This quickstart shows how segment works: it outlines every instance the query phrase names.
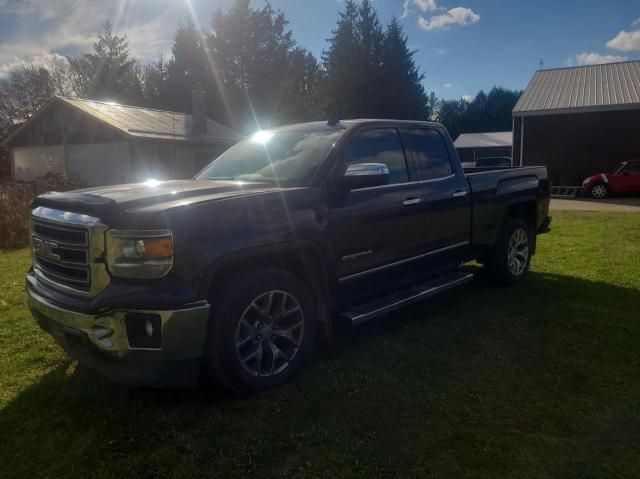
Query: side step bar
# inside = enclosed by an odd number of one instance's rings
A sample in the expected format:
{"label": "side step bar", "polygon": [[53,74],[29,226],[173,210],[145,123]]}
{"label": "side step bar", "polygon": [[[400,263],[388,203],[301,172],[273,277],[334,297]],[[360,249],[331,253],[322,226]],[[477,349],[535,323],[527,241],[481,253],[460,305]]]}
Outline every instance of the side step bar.
{"label": "side step bar", "polygon": [[372,302],[356,306],[350,310],[342,313],[342,316],[350,320],[352,325],[357,325],[379,316],[381,316],[399,308],[438,294],[453,288],[472,281],[474,276],[473,273],[463,272],[455,272],[415,287],[408,290],[392,294]]}

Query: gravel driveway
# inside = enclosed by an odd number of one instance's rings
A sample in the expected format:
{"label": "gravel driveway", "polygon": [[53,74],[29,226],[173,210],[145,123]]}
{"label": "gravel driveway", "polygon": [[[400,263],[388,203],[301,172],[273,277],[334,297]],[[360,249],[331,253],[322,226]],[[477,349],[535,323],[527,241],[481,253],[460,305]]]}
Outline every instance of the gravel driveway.
{"label": "gravel driveway", "polygon": [[640,198],[635,197],[631,198],[609,198],[602,200],[597,200],[585,198],[567,199],[552,198],[550,206],[550,210],[585,211],[608,212],[619,212],[640,213]]}

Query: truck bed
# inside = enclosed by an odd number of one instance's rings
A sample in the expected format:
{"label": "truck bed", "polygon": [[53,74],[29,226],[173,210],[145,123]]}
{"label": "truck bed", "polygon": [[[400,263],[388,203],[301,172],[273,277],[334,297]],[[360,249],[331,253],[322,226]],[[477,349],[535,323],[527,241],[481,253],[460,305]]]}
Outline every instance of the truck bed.
{"label": "truck bed", "polygon": [[548,215],[550,192],[550,183],[545,166],[528,166],[526,167],[493,167],[471,168],[464,169],[465,176],[470,187],[472,199],[472,245],[480,248],[494,244],[500,226],[503,222],[512,204],[525,202],[535,220],[536,229],[540,228]]}

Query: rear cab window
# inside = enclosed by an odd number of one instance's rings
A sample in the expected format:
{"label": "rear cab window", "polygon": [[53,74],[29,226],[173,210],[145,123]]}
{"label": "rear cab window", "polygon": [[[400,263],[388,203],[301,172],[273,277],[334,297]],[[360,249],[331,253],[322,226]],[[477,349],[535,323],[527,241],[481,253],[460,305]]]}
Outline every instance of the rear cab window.
{"label": "rear cab window", "polygon": [[429,180],[449,177],[453,175],[454,171],[446,141],[437,129],[431,128],[406,128],[401,131],[403,142],[408,153],[412,158],[416,172],[417,180]]}

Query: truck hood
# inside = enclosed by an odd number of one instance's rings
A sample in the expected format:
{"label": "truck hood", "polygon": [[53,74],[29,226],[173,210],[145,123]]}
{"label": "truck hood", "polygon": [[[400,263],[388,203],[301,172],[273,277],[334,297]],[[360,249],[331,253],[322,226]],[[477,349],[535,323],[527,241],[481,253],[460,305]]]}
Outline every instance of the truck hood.
{"label": "truck hood", "polygon": [[153,210],[158,211],[181,205],[204,201],[212,201],[245,195],[256,194],[278,190],[274,185],[264,183],[218,180],[173,180],[169,181],[156,181],[91,188],[60,193],[56,192],[46,193],[37,197],[34,201],[33,206],[47,206],[75,211],[79,211],[100,216],[116,211],[123,211],[134,212],[144,210]]}

